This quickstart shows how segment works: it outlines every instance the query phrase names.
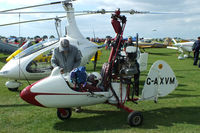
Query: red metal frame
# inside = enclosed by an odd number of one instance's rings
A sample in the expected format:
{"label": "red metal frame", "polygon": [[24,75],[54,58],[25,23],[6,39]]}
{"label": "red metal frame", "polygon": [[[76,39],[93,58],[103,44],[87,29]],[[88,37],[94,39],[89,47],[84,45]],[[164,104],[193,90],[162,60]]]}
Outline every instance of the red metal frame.
{"label": "red metal frame", "polygon": [[[110,70],[108,71],[112,71],[113,65],[114,67],[114,62],[117,56],[118,51],[123,38],[123,34],[126,24],[126,20],[124,21],[122,16],[120,16],[120,12],[117,13],[119,14],[114,14],[117,16],[113,18],[112,23],[114,29],[116,33],[116,37],[115,37],[114,41],[119,41],[115,43],[117,43],[117,47],[112,47],[108,62],[113,64],[109,67]],[[130,108],[124,105],[124,104],[126,101],[130,101],[134,102],[138,101],[138,98],[131,98],[129,97],[130,93],[130,84],[127,84],[126,90],[127,88],[125,99],[126,100],[122,101],[122,84],[120,84],[120,92],[121,92],[120,96],[121,100],[119,100],[119,98],[116,94],[114,90],[110,84],[110,88],[118,102],[118,104],[110,104],[113,105],[119,108],[123,109],[128,112],[130,112],[128,113],[135,111]],[[119,20],[118,20],[119,18],[122,22],[122,26],[121,27]],[[116,80],[118,78],[117,76]],[[108,76],[110,75],[105,75]],[[112,76],[111,78],[113,78]],[[109,84],[108,82],[107,84]]]}

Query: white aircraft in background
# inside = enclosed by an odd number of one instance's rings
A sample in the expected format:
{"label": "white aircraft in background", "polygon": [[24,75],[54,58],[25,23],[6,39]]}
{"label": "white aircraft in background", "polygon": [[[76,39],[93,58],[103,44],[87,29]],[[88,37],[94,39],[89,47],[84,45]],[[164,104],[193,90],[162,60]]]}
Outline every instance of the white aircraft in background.
{"label": "white aircraft in background", "polygon": [[17,55],[8,62],[1,68],[0,72],[0,76],[8,78],[13,80],[11,80],[6,82],[6,85],[10,91],[16,91],[21,84],[21,83],[16,80],[24,80],[39,79],[43,78],[47,76],[51,73],[52,68],[50,62],[51,57],[53,49],[59,46],[60,39],[61,40],[65,38],[69,40],[70,44],[76,46],[80,51],[82,55],[81,65],[83,66],[87,64],[92,57],[93,56],[94,56],[100,46],[87,40],[83,36],[80,32],[76,24],[74,12],[73,8],[68,8],[67,16],[68,24],[67,29],[67,33],[66,37],[61,37],[63,38],[53,40],[48,42],[46,41],[36,44],[28,48]]}
{"label": "white aircraft in background", "polygon": [[190,57],[191,57],[190,53],[192,52],[192,47],[194,43],[193,41],[186,42],[182,43],[177,43],[175,39],[172,39],[173,43],[174,42],[173,46],[167,46],[167,48],[179,50],[181,53],[178,57],[178,59],[182,60],[183,59]]}

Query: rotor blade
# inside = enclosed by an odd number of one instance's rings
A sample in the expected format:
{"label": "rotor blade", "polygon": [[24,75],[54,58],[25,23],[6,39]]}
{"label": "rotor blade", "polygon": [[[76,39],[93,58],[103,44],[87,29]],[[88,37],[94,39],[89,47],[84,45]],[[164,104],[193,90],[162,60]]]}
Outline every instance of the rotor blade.
{"label": "rotor blade", "polygon": [[[93,14],[100,14],[113,13],[116,11],[114,10],[107,11],[104,9],[100,9],[102,10],[92,11],[82,11],[82,13]],[[150,12],[148,11],[137,11],[132,9],[130,10],[121,11],[119,12],[124,13],[137,14],[145,14]]]}
{"label": "rotor blade", "polygon": [[[25,21],[17,22],[10,23],[6,24],[1,24],[0,27],[12,25],[25,23],[36,22],[43,21],[52,20],[56,18],[56,17],[55,17],[51,18],[39,19]],[[64,18],[67,16],[59,16],[61,17],[57,17],[58,18]]]}
{"label": "rotor blade", "polygon": [[148,12],[150,13],[146,13],[149,14],[185,14],[182,12]]}
{"label": "rotor blade", "polygon": [[0,12],[0,14],[42,14],[49,13],[47,14],[56,13],[68,13],[65,11],[39,11],[37,12]]}
{"label": "rotor blade", "polygon": [[[124,13],[128,13],[133,15],[136,14],[184,14],[181,12],[157,12],[143,11],[137,11],[133,9],[129,9],[131,10],[124,10],[119,12]],[[93,14],[101,14],[112,13],[116,12],[113,10],[107,11],[104,9],[100,9],[102,10],[94,11],[82,11],[82,13]]]}
{"label": "rotor blade", "polygon": [[[46,18],[42,19],[28,20],[26,21],[16,22],[5,24],[1,24],[0,27],[12,25],[26,23],[35,22],[44,21],[53,20],[57,18],[63,19],[61,18],[66,18],[66,16],[60,16],[58,17]],[[89,14],[75,14],[75,16],[78,16],[87,15]]]}
{"label": "rotor blade", "polygon": [[[142,11],[138,11],[131,9],[132,10],[120,11],[122,13],[129,13],[133,15],[136,14],[183,14],[180,12],[158,12]],[[75,16],[88,15],[97,14],[101,14],[112,13],[115,11],[107,11],[104,9],[96,11],[77,11],[72,13],[78,13],[80,14],[75,14]],[[24,23],[35,22],[48,20],[52,20],[56,18],[54,17],[52,18],[38,19],[34,20],[24,21],[11,23],[5,24],[1,24],[0,27],[2,26],[6,26],[11,25]],[[10,12],[7,14],[12,13],[20,14],[23,13],[57,13],[55,12],[60,13],[68,13],[65,11],[54,11],[50,12],[50,11],[48,12]],[[60,16],[62,17],[57,17],[60,18],[64,18],[67,16]],[[0,13],[1,15],[1,11]]]}
{"label": "rotor blade", "polygon": [[[113,10],[107,11],[104,9],[100,9],[102,10],[92,11],[73,11],[75,12],[69,11],[40,11],[24,12],[4,12],[0,11],[0,14],[40,14],[41,12],[41,14],[45,13],[43,14],[47,13],[45,14],[50,13],[77,13],[92,14],[101,14],[112,13],[116,12]],[[129,13],[133,15],[134,14],[181,14],[181,12],[158,12],[142,11],[137,11],[132,9],[130,10],[119,11],[122,13]]]}
{"label": "rotor blade", "polygon": [[23,7],[19,8],[11,9],[0,11],[1,12],[6,12],[11,11],[24,9],[37,7],[50,5],[59,4],[63,2],[66,2],[64,1],[57,1],[59,2],[54,2],[43,4],[36,5]]}
{"label": "rotor blade", "polygon": [[105,11],[103,8],[100,12],[99,10],[97,11],[37,11],[23,12],[1,12],[0,10],[0,14],[42,14],[45,13],[43,14],[47,13],[45,14],[58,13],[77,13],[81,14],[79,13],[84,14],[102,14],[114,12],[115,11]]}
{"label": "rotor blade", "polygon": [[[35,11],[29,12],[0,12],[0,14],[35,14],[42,13],[40,14],[45,13],[77,13],[92,14],[101,14],[112,13],[116,12],[114,10],[108,11],[104,10],[106,9],[100,9],[102,10],[92,11],[73,11],[75,12],[67,11],[39,11],[33,12]],[[124,11],[120,11],[123,13],[138,14],[150,13],[148,11],[144,11],[142,12],[136,11],[131,9],[131,10]]]}

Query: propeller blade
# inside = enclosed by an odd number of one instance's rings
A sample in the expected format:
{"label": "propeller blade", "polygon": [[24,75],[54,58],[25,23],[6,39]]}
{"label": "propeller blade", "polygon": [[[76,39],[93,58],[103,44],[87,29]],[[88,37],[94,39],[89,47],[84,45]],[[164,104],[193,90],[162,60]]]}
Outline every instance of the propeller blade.
{"label": "propeller blade", "polygon": [[37,7],[50,5],[59,4],[63,2],[66,2],[64,1],[56,1],[58,2],[53,2],[44,4],[40,4],[36,5],[23,7],[12,9],[11,9],[0,11],[2,14],[2,12],[6,12],[11,11],[20,10],[24,9]]}

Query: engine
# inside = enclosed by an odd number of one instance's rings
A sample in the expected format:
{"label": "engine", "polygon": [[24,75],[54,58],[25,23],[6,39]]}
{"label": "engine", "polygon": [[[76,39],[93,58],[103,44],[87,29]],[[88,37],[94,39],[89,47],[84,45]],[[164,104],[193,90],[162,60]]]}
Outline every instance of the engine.
{"label": "engine", "polygon": [[138,49],[137,51],[137,48],[133,46],[128,46],[126,49],[126,51],[123,51],[119,52],[114,64],[113,70],[114,74],[118,76],[118,77],[127,78],[131,78],[140,71],[137,69],[139,68],[139,64],[137,62],[137,58],[139,57],[139,53],[140,53]]}

